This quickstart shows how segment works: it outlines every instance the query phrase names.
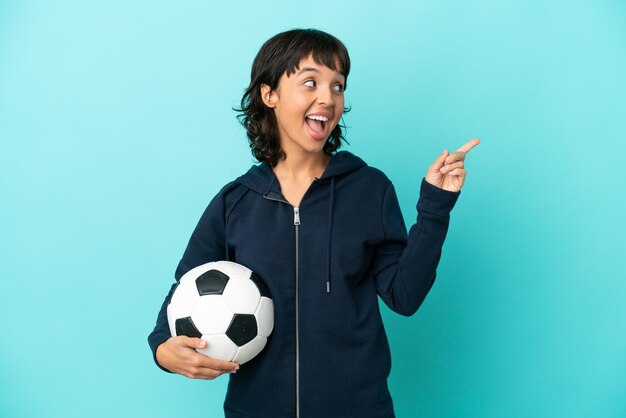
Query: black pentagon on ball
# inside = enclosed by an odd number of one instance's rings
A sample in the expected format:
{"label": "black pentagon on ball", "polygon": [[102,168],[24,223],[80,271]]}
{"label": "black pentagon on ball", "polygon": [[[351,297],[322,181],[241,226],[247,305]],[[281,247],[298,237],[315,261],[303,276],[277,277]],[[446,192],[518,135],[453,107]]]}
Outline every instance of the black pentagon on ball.
{"label": "black pentagon on ball", "polygon": [[177,336],[183,335],[194,338],[200,338],[202,335],[197,328],[190,317],[180,318],[175,320],[175,330]]}
{"label": "black pentagon on ball", "polygon": [[255,316],[251,314],[235,314],[225,334],[239,347],[244,345],[254,339],[257,335],[257,324]]}
{"label": "black pentagon on ball", "polygon": [[261,295],[267,297],[271,299],[271,294],[268,287],[266,285],[264,281],[254,272],[252,272],[250,279],[253,281],[259,290]]}
{"label": "black pentagon on ball", "polygon": [[213,269],[206,272],[199,276],[196,280],[196,285],[198,292],[200,296],[209,295],[219,295],[223,294],[223,292],[229,280],[229,276],[222,272],[218,270]]}

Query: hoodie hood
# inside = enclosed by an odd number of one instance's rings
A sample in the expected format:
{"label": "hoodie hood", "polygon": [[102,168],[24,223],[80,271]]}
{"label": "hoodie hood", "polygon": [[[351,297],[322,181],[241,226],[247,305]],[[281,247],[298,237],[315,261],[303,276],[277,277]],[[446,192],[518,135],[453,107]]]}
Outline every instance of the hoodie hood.
{"label": "hoodie hood", "polygon": [[[344,150],[336,153],[332,156],[321,177],[315,179],[318,181],[330,183],[330,189],[328,207],[328,211],[329,225],[327,233],[327,283],[326,287],[327,293],[330,293],[331,287],[330,267],[331,241],[333,221],[335,178],[342,175],[349,173],[367,165],[360,157],[356,156],[348,151]],[[246,173],[234,180],[234,183],[239,183],[256,192],[262,195],[263,198],[279,201],[291,205],[284,197],[281,192],[280,184],[273,170],[268,162],[264,161],[261,164],[252,166]]]}

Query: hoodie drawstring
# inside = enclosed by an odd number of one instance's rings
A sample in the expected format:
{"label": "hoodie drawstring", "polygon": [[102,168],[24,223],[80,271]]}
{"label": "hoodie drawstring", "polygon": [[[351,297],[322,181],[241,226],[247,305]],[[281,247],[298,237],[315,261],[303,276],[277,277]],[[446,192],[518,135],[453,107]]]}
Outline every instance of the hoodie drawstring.
{"label": "hoodie drawstring", "polygon": [[334,198],[334,182],[335,178],[331,176],[330,202],[329,200],[329,216],[328,214],[329,220],[328,236],[327,251],[327,293],[330,293],[330,282],[331,278],[330,273],[330,268],[331,244],[332,230],[333,220]]}

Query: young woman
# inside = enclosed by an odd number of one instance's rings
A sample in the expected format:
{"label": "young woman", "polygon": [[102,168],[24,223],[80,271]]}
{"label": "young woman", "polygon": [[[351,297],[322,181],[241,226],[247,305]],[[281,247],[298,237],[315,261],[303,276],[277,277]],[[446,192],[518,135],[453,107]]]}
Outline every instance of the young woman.
{"label": "young woman", "polygon": [[[317,29],[295,29],[275,35],[262,46],[253,63],[250,85],[243,96],[241,110],[252,153],[261,164],[252,166],[247,172],[224,186],[210,202],[193,232],[176,272],[173,284],[159,312],[155,328],[148,339],[157,365],[166,371],[200,379],[211,379],[228,372],[230,376],[224,407],[226,418],[339,417],[386,418],[395,416],[387,381],[391,366],[390,350],[378,306],[378,296],[394,311],[408,317],[417,311],[433,284],[449,222],[449,215],[457,200],[465,178],[464,160],[467,152],[481,141],[475,138],[450,155],[446,150],[434,160],[421,182],[417,221],[407,233],[394,186],[385,174],[348,151],[338,151],[344,138],[339,122],[344,112],[344,94],[351,63],[346,48],[338,39]],[[177,283],[186,272],[202,263],[228,259],[254,270],[267,284],[274,302],[275,316],[274,330],[261,354],[239,368],[235,363],[211,358],[194,351],[207,343],[199,338],[171,337],[165,311]]]}

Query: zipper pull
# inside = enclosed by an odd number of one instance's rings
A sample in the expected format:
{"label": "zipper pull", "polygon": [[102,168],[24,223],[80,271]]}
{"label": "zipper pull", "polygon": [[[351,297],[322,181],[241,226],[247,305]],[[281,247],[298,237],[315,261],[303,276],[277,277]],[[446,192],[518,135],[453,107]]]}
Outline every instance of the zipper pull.
{"label": "zipper pull", "polygon": [[294,225],[300,225],[299,208],[295,207],[294,210]]}

